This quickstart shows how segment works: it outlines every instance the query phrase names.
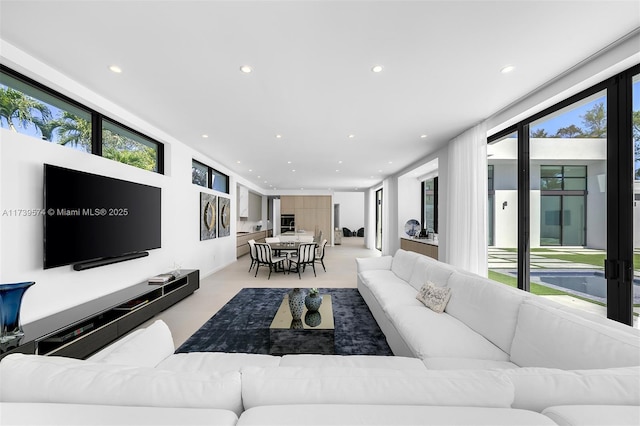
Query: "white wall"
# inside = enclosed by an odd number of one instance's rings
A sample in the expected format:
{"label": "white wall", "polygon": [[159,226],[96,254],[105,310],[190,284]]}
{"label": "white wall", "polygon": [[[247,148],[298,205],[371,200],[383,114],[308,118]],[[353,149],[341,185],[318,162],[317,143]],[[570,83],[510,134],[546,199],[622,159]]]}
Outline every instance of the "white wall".
{"label": "white wall", "polygon": [[367,231],[365,224],[365,198],[363,192],[335,192],[333,195],[333,204],[340,204],[340,216],[339,221],[341,229],[343,227],[349,228],[352,231],[357,231],[360,227],[365,227],[365,234]]}
{"label": "white wall", "polygon": [[[24,324],[143,281],[151,276],[172,270],[176,263],[187,269],[199,269],[202,277],[208,275],[235,261],[236,257],[236,223],[232,221],[231,236],[200,242],[199,237],[199,200],[201,191],[231,198],[231,216],[236,216],[236,178],[223,166],[191,149],[140,119],[21,52],[8,48],[3,44],[3,63],[24,74],[164,143],[165,147],[165,175],[161,175],[12,132],[0,128],[0,283],[34,280],[37,284],[26,291],[20,316]],[[162,248],[150,251],[147,257],[83,271],[74,271],[70,265],[43,270],[43,217],[13,216],[1,213],[21,209],[41,209],[43,205],[43,163],[47,163],[155,186],[162,188]],[[191,164],[193,157],[230,176],[230,194],[223,194],[191,184]]]}
{"label": "white wall", "polygon": [[422,226],[421,207],[421,181],[411,174],[398,177],[398,230],[400,237],[406,237],[405,229],[405,225],[408,220],[413,219],[417,220]]}

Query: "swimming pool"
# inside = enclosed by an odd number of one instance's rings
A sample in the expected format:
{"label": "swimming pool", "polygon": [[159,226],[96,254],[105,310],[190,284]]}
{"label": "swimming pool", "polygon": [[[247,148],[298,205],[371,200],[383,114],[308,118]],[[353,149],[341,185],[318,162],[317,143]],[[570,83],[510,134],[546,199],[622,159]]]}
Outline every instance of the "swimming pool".
{"label": "swimming pool", "polygon": [[[606,298],[607,284],[602,271],[586,270],[573,270],[569,271],[563,270],[539,270],[530,272],[531,281],[536,283],[600,302],[606,302]],[[633,281],[633,304],[640,304],[640,279],[636,277]]]}

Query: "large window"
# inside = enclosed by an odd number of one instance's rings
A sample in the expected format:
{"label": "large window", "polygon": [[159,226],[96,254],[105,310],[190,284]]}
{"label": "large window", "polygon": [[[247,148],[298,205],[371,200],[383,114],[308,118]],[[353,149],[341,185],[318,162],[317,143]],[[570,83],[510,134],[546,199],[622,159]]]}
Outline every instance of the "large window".
{"label": "large window", "polygon": [[0,76],[0,120],[2,128],[86,152],[91,152],[92,147],[91,138],[91,113],[72,104],[56,97],[25,82],[11,76],[3,72]]}
{"label": "large window", "polygon": [[225,193],[229,194],[229,176],[218,171],[196,160],[192,160],[192,183],[201,186]]}
{"label": "large window", "polygon": [[587,166],[540,166],[540,245],[555,246],[584,246],[586,242],[586,227],[587,205],[586,201],[587,187]]}
{"label": "large window", "polygon": [[112,122],[102,119],[102,155],[107,158],[147,170],[152,171],[158,171],[158,154],[157,143],[131,130],[125,128]]}
{"label": "large window", "polygon": [[438,177],[433,177],[435,178],[428,179],[422,182],[422,219],[423,227],[424,231],[438,233]]}
{"label": "large window", "polygon": [[0,66],[0,126],[6,129],[77,150],[98,155],[120,162],[154,172],[163,173],[163,145],[147,136],[119,124],[86,107],[3,66]]}

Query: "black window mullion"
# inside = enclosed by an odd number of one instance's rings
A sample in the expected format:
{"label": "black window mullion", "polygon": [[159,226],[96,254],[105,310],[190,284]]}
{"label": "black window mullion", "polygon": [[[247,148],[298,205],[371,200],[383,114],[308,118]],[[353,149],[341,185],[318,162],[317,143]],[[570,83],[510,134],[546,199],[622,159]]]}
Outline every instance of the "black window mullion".
{"label": "black window mullion", "polygon": [[607,258],[605,262],[605,276],[607,280],[607,316],[612,319],[629,325],[633,325],[633,288],[632,284],[633,274],[633,232],[629,232],[633,227],[633,178],[631,173],[633,169],[632,140],[632,91],[631,74],[617,76],[610,80],[607,101],[608,123],[614,124],[607,127],[607,215],[617,219],[607,221]]}
{"label": "black window mullion", "polygon": [[528,292],[530,291],[530,148],[529,123],[522,123],[518,125],[518,230],[518,288]]}
{"label": "black window mullion", "polygon": [[91,133],[92,153],[99,156],[102,156],[102,119],[101,115],[96,112],[92,112],[92,129]]}

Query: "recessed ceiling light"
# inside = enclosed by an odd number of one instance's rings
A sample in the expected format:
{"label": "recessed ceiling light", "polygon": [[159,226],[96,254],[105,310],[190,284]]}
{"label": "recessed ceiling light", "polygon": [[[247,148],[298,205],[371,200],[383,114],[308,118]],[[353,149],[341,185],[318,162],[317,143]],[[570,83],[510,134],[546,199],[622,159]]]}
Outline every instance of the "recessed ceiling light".
{"label": "recessed ceiling light", "polygon": [[291,164],[293,162],[291,161],[287,161],[288,164]]}
{"label": "recessed ceiling light", "polygon": [[278,139],[282,138],[282,135],[281,134],[277,134],[274,136]]}
{"label": "recessed ceiling light", "polygon": [[251,66],[247,65],[244,65],[240,67],[240,71],[247,74],[252,72],[253,70]]}
{"label": "recessed ceiling light", "polygon": [[250,172],[252,172],[252,169],[247,170]]}
{"label": "recessed ceiling light", "polygon": [[380,65],[376,65],[371,68],[372,73],[373,72],[376,73],[380,73],[383,69],[384,68]]}
{"label": "recessed ceiling light", "polygon": [[292,172],[295,172],[297,170],[293,169],[292,168]]}
{"label": "recessed ceiling light", "polygon": [[354,139],[355,137],[355,135],[353,134],[349,134],[348,137],[350,139]]}
{"label": "recessed ceiling light", "polygon": [[240,164],[242,162],[239,160],[237,160],[237,164]]}
{"label": "recessed ceiling light", "polygon": [[393,162],[391,161],[389,161],[388,164],[393,164]]}
{"label": "recessed ceiling light", "polygon": [[342,160],[340,160],[339,159],[338,164],[342,164]]}
{"label": "recessed ceiling light", "polygon": [[423,139],[427,138],[427,134],[423,134],[419,137]]}
{"label": "recessed ceiling light", "polygon": [[119,66],[115,65],[111,65],[109,68],[112,72],[117,73],[122,73],[122,69]]}
{"label": "recessed ceiling light", "polygon": [[336,172],[339,172],[341,170],[337,169],[336,168]]}
{"label": "recessed ceiling light", "polygon": [[512,65],[508,65],[504,67],[503,67],[500,72],[504,74],[512,72],[515,68],[516,67]]}
{"label": "recessed ceiling light", "polygon": [[203,138],[207,138],[210,137],[206,134],[202,134],[201,137]]}

